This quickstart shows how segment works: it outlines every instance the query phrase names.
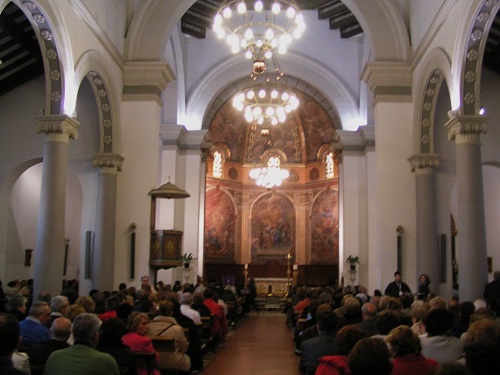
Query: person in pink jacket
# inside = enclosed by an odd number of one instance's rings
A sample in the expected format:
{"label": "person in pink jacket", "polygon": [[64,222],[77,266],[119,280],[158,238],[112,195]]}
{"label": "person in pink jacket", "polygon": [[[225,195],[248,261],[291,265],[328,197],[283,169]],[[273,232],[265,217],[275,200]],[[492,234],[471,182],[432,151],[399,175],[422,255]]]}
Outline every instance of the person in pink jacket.
{"label": "person in pink jacket", "polygon": [[[127,326],[126,326],[128,333],[122,337],[122,343],[130,348],[134,352],[151,353],[155,352],[151,339],[147,335],[149,328],[149,318],[147,314],[139,312],[132,312],[127,321]],[[138,375],[147,375],[148,371],[146,367],[141,367],[137,369]],[[160,375],[160,372],[156,369],[154,369],[154,375]],[[156,362],[158,359],[158,355],[156,352]]]}

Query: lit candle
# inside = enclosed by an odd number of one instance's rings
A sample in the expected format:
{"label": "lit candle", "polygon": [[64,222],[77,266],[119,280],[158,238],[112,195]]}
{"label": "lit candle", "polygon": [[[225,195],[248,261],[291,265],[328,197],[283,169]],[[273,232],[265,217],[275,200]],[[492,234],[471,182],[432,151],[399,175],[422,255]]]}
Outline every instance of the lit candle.
{"label": "lit candle", "polygon": [[245,270],[249,269],[248,268],[248,264],[246,262],[244,266]]}

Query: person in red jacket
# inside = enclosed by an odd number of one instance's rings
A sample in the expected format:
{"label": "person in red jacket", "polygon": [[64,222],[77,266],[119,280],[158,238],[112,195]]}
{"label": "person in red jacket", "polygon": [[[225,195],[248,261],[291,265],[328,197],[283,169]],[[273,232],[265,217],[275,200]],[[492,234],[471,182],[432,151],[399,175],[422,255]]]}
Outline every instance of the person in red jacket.
{"label": "person in red jacket", "polygon": [[391,375],[432,375],[439,365],[436,360],[424,357],[421,353],[421,346],[419,338],[408,326],[402,325],[390,331],[390,332],[385,341],[389,344],[393,358],[393,370]]}
{"label": "person in red jacket", "polygon": [[228,331],[226,318],[223,307],[217,303],[218,297],[217,293],[211,289],[206,289],[204,292],[205,299],[204,299],[203,303],[210,311],[211,315],[213,318],[211,325],[211,332],[213,344],[215,346],[219,343],[224,341],[226,335]]}
{"label": "person in red jacket", "polygon": [[318,366],[314,375],[352,375],[348,363],[348,355],[356,343],[367,336],[364,330],[354,325],[347,325],[339,330],[336,335],[335,341],[340,355],[326,356],[319,358],[318,362]]}

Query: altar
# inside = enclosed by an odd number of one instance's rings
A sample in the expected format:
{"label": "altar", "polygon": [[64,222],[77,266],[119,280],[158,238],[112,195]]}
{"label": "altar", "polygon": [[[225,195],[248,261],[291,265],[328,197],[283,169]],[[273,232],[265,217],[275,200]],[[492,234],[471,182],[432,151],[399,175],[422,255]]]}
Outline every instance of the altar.
{"label": "altar", "polygon": [[284,278],[254,278],[257,294],[258,297],[266,297],[272,294],[274,296],[284,297],[288,291],[287,283],[288,285],[288,279]]}

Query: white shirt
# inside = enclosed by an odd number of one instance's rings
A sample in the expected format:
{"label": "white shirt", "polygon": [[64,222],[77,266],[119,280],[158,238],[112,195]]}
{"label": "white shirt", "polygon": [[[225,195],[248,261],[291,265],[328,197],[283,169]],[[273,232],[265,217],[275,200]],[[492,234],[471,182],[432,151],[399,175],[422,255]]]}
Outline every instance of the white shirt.
{"label": "white shirt", "polygon": [[437,336],[426,337],[422,335],[420,338],[422,349],[421,353],[427,358],[433,358],[441,364],[454,362],[462,356],[464,348],[463,344],[457,337]]}
{"label": "white shirt", "polygon": [[191,319],[196,324],[201,324],[201,318],[199,312],[193,309],[188,305],[184,304],[181,304],[180,309],[181,313],[185,316]]}

